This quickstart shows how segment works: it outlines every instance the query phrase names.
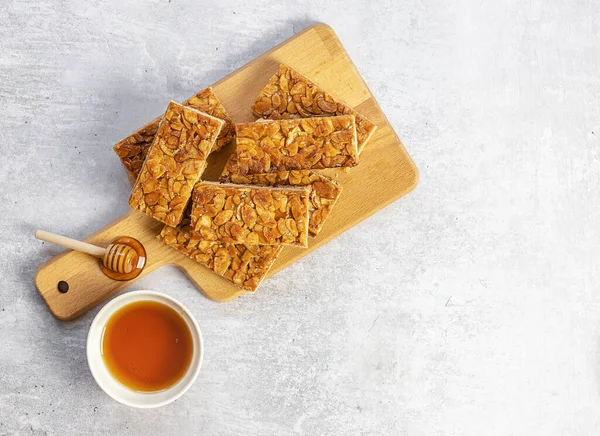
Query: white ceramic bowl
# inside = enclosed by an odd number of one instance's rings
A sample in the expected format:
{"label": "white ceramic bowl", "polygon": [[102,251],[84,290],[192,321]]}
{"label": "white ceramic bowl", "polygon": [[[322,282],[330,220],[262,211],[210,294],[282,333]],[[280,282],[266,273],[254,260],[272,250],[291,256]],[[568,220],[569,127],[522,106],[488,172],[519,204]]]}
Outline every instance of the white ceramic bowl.
{"label": "white ceramic bowl", "polygon": [[[115,298],[106,304],[98,313],[91,324],[87,340],[87,359],[90,370],[94,378],[102,390],[115,400],[128,406],[140,408],[151,408],[163,406],[175,400],[185,393],[194,382],[200,370],[203,356],[203,343],[200,329],[196,321],[186,308],[178,301],[164,294],[145,290],[126,293]],[[106,323],[117,310],[126,305],[138,301],[147,301],[147,300],[160,302],[179,312],[189,327],[193,341],[193,354],[190,366],[184,376],[174,385],[167,389],[155,392],[140,392],[129,389],[114,378],[106,367],[102,354],[102,341]]]}

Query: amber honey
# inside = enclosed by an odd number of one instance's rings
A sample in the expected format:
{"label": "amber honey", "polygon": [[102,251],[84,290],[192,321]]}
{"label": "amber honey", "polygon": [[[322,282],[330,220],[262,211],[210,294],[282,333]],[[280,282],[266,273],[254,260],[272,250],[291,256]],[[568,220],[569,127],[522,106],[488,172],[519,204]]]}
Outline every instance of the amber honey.
{"label": "amber honey", "polygon": [[193,342],[190,330],[186,322],[178,312],[164,304],[149,300],[130,303],[117,311],[107,322],[102,339],[102,355],[108,369],[114,378],[132,390],[147,392],[163,390],[177,383],[187,371],[191,363],[193,354]]}

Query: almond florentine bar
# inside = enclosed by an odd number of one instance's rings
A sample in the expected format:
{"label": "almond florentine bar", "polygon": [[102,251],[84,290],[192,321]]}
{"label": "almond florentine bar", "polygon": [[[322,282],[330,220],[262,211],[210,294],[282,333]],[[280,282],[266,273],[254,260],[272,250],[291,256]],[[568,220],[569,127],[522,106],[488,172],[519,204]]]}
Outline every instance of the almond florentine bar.
{"label": "almond florentine bar", "polygon": [[225,122],[207,114],[174,102],[170,102],[147,156],[130,196],[129,203],[132,208],[141,210],[150,216],[170,226],[175,226],[180,223],[186,206],[191,196],[194,185],[198,180],[206,167],[206,160]]}
{"label": "almond florentine bar", "polygon": [[327,217],[331,211],[341,192],[341,188],[339,184],[333,180],[327,177],[310,170],[302,170],[282,171],[268,174],[240,175],[236,174],[237,170],[237,160],[236,155],[234,152],[230,157],[219,180],[223,182],[229,182],[239,184],[274,186],[282,185],[301,186],[311,186],[309,205],[309,232],[312,236],[316,236],[322,228]]}
{"label": "almond florentine bar", "polygon": [[309,187],[268,187],[202,182],[195,185],[192,201],[191,220],[192,228],[199,233],[203,241],[258,245],[292,245],[308,247],[308,204],[310,191]]}
{"label": "almond florentine bar", "polygon": [[[119,157],[129,176],[131,183],[134,184],[138,176],[151,144],[158,129],[161,117],[159,117],[117,143],[113,148],[115,152]],[[225,123],[211,152],[214,152],[219,150],[233,139],[235,131],[232,121],[226,111],[222,104],[214,93],[211,86],[202,90],[182,104],[188,106],[206,113],[217,118],[222,119]]]}
{"label": "almond florentine bar", "polygon": [[282,64],[276,74],[270,78],[268,83],[258,96],[252,108],[255,116],[273,119],[300,118],[305,118],[317,116],[328,116],[350,114],[356,116],[356,126],[358,142],[358,149],[360,153],[374,132],[377,126],[354,110],[326,92],[317,85],[299,73],[287,66]]}
{"label": "almond florentine bar", "polygon": [[170,246],[185,254],[196,261],[211,269],[216,273],[232,282],[237,286],[248,291],[255,291],[263,280],[281,251],[283,247],[270,245],[251,245],[220,243],[213,243],[203,240],[199,232],[194,231],[190,224],[188,219],[184,219],[181,225],[176,228],[165,226],[158,238]]}
{"label": "almond florentine bar", "polygon": [[339,167],[349,167],[357,164],[358,154],[356,136],[355,119],[354,115],[345,115],[341,116],[283,120],[267,122],[236,124],[236,149],[238,169],[238,174],[242,175],[266,173],[289,170],[334,168]]}

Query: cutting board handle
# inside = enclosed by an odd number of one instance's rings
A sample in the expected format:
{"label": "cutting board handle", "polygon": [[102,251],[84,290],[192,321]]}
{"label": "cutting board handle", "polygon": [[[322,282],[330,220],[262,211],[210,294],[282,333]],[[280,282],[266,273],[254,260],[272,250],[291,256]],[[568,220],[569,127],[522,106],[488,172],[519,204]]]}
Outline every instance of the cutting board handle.
{"label": "cutting board handle", "polygon": [[[116,281],[106,276],[101,270],[100,266],[102,261],[85,253],[74,251],[65,251],[49,260],[40,266],[35,275],[35,283],[37,288],[53,315],[62,320],[73,319],[147,274],[164,264],[163,256],[158,256],[154,253],[148,253],[146,265],[143,271],[137,278],[127,281]],[[117,238],[121,236],[130,236],[140,241],[144,246],[149,245],[153,248],[156,244],[156,237],[163,225],[137,212],[129,212],[85,239],[86,242],[103,247],[108,245]],[[142,227],[144,231],[140,232],[140,221],[144,223]]]}
{"label": "cutting board handle", "polygon": [[137,211],[131,211],[84,239],[89,243],[104,247],[120,237],[126,236],[134,238],[144,246],[146,253],[146,265],[138,277],[127,281],[116,281],[106,276],[100,269],[100,260],[81,252],[66,251],[52,258],[40,266],[35,275],[35,285],[53,315],[62,320],[70,320],[80,315],[160,267],[166,265],[173,265],[182,270],[203,295],[212,300],[222,302],[231,300],[245,293],[245,291],[174,249],[168,246],[156,238],[165,225]]}

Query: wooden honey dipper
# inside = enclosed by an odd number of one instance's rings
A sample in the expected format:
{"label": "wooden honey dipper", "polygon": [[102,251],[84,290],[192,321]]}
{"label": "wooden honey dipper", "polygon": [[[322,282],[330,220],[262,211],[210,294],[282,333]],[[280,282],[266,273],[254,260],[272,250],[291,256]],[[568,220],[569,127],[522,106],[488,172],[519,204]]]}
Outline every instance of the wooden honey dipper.
{"label": "wooden honey dipper", "polygon": [[36,230],[35,237],[41,240],[56,244],[76,251],[83,252],[102,259],[104,267],[120,274],[129,274],[138,266],[138,254],[132,247],[122,244],[111,244],[104,248],[42,230]]}

